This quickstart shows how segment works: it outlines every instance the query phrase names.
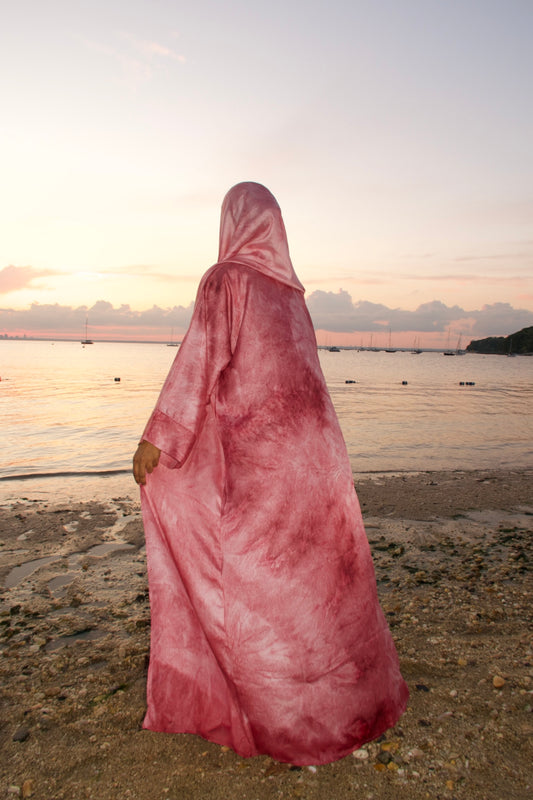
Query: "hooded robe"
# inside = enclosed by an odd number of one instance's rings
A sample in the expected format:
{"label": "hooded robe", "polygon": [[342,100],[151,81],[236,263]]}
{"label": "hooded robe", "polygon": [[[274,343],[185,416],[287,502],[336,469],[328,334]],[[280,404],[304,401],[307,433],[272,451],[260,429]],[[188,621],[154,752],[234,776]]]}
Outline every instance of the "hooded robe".
{"label": "hooded robe", "polygon": [[292,267],[281,213],[275,198],[262,185],[243,182],[228,192],[222,208],[219,261],[201,280],[192,319],[143,436],[161,450],[160,462],[141,491],[146,540],[151,613],[151,647],[144,727],[156,731],[195,733],[247,756],[262,754],[298,765],[327,763],[346,755],[395,724],[407,705],[408,691],[400,673],[394,644],[378,601],[374,571],[346,448],[319,363],[313,326],[304,301],[304,291]]}

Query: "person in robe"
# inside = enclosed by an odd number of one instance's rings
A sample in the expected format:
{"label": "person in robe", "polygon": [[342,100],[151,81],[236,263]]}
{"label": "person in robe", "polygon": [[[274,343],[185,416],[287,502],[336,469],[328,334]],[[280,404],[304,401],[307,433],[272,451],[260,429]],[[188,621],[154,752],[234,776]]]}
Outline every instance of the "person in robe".
{"label": "person in robe", "polygon": [[140,485],[147,551],[151,618],[151,645],[144,727],[154,731],[194,733],[247,757],[262,754],[296,765],[324,764],[345,756],[394,725],[407,706],[408,689],[401,675],[396,649],[378,601],[374,570],[345,445],[320,365],[313,326],[304,299],[304,290],[292,267],[281,210],[272,194],[261,184],[246,182],[233,186],[224,199],[221,215],[219,260],[201,279],[191,321],[134,457],[134,477]]}

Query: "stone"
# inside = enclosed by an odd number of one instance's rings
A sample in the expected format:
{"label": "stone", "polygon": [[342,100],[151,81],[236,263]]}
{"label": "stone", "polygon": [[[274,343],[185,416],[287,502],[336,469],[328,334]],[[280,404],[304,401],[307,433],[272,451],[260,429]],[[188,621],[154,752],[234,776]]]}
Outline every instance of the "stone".
{"label": "stone", "polygon": [[506,682],[504,678],[503,677],[499,675],[495,675],[492,682],[494,687],[499,689],[503,687],[504,686]]}
{"label": "stone", "polygon": [[395,741],[386,741],[381,743],[381,750],[385,752],[396,752],[399,748],[399,742]]}
{"label": "stone", "polygon": [[360,750],[357,750],[352,753],[353,757],[359,760],[366,760],[369,758],[369,754],[367,750],[363,749],[358,749]]}
{"label": "stone", "polygon": [[31,798],[34,794],[35,788],[34,779],[28,779],[23,782],[22,788],[22,798]]}
{"label": "stone", "polygon": [[21,726],[17,729],[13,735],[12,740],[15,742],[23,742],[27,740],[30,736],[30,732],[29,728]]}

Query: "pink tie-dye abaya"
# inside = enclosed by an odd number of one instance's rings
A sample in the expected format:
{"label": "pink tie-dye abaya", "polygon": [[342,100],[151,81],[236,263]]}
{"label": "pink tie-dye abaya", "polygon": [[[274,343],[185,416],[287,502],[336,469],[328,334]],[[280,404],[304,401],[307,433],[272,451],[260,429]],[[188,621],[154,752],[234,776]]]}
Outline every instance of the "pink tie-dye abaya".
{"label": "pink tie-dye abaya", "polygon": [[319,364],[313,328],[289,256],[281,214],[273,195],[256,183],[239,184],[228,193],[222,209],[219,262],[205,274],[199,288],[193,318],[142,438],[162,449],[160,464],[147,478],[142,497],[147,547],[152,625],[145,728],[158,731],[196,733],[248,757],[265,752],[276,759],[302,765],[326,763],[342,757],[394,724],[406,707],[408,692],[400,673],[395,648],[377,598],[374,572],[344,442]]}

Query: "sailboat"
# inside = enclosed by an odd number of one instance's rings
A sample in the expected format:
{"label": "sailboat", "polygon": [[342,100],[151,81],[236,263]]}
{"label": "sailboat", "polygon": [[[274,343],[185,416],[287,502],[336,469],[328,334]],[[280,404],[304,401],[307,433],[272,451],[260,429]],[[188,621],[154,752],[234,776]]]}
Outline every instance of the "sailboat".
{"label": "sailboat", "polygon": [[368,349],[373,352],[379,352],[379,348],[373,346],[373,335],[371,332],[370,337],[370,342],[369,347]]}
{"label": "sailboat", "polygon": [[397,350],[392,347],[391,334],[391,330],[389,327],[389,343],[388,348],[385,348],[385,352],[390,353],[395,353],[396,351]]}
{"label": "sailboat", "polygon": [[465,351],[461,349],[460,344],[461,346],[461,340],[462,336],[460,334],[459,336],[457,344],[457,345],[455,350],[452,349],[448,349],[443,352],[443,355],[448,356],[455,356],[464,355]]}
{"label": "sailboat", "polygon": [[86,317],[85,330],[85,339],[81,340],[81,344],[84,345],[92,345],[93,341],[88,338],[87,327],[88,329],[88,317]]}
{"label": "sailboat", "polygon": [[178,347],[180,343],[179,342],[175,342],[173,338],[173,329],[172,327],[171,332],[170,340],[167,344],[167,346],[172,347]]}
{"label": "sailboat", "polygon": [[422,353],[422,351],[419,346],[419,341],[418,337],[415,337],[413,345],[413,349],[411,350],[411,354],[418,354]]}

